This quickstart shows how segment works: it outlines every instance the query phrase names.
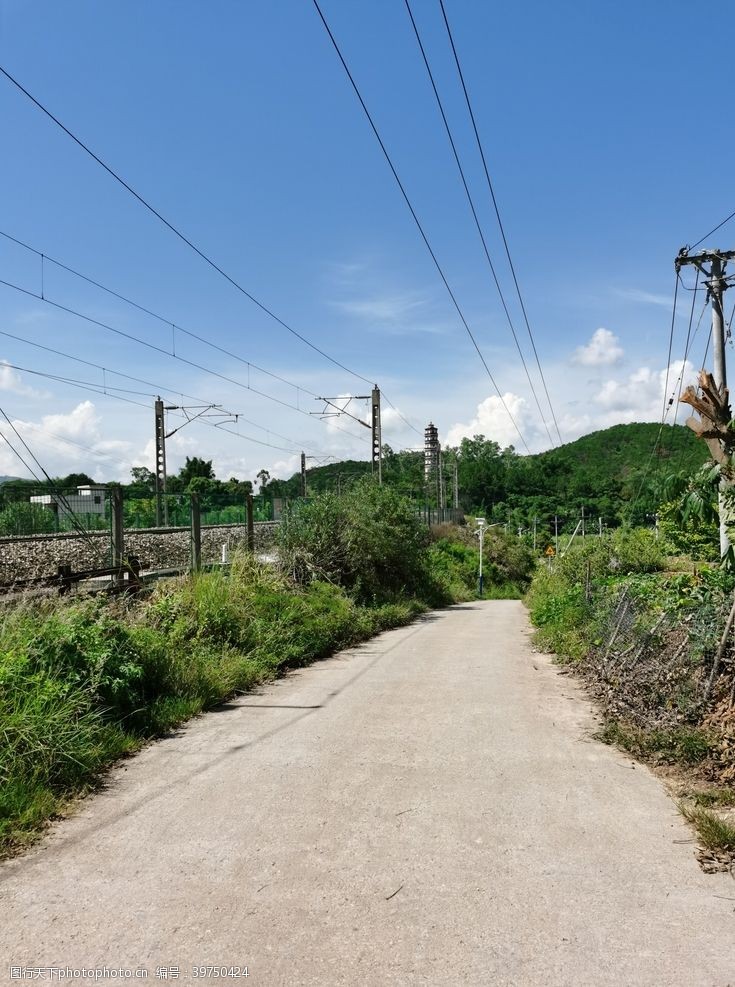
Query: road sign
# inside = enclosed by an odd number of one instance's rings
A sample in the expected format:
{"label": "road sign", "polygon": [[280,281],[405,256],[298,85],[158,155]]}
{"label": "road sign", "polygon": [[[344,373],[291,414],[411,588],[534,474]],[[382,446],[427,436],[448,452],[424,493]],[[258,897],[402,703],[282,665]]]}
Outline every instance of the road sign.
{"label": "road sign", "polygon": [[553,557],[556,554],[553,546],[549,545],[545,550],[545,555],[549,557]]}

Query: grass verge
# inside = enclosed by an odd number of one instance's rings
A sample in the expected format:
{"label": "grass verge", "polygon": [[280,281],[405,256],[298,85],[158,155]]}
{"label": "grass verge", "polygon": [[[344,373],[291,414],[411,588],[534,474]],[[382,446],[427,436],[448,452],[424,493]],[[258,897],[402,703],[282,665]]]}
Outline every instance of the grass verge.
{"label": "grass verge", "polygon": [[71,799],[90,790],[102,771],[116,760],[226,697],[364,640],[381,631],[407,624],[428,607],[421,599],[410,598],[370,605],[359,604],[338,587],[316,581],[300,588],[244,555],[235,559],[229,577],[217,571],[160,584],[149,597],[140,600],[91,598],[75,601],[30,601],[5,611],[0,628],[0,856],[6,856],[36,840],[47,820],[63,811]]}
{"label": "grass verge", "polygon": [[680,803],[679,808],[685,819],[695,828],[702,846],[713,853],[718,854],[735,855],[735,826],[723,819],[711,810],[697,806],[688,806]]}

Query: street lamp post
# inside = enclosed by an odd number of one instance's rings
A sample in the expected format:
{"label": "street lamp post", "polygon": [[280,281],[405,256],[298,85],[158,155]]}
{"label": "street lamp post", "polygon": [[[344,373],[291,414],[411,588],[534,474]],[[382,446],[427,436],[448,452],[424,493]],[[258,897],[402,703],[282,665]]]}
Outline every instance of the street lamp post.
{"label": "street lamp post", "polygon": [[483,592],[483,553],[484,535],[486,528],[486,522],[485,518],[475,518],[477,527],[475,533],[479,540],[479,567],[478,590],[478,596],[482,598]]}

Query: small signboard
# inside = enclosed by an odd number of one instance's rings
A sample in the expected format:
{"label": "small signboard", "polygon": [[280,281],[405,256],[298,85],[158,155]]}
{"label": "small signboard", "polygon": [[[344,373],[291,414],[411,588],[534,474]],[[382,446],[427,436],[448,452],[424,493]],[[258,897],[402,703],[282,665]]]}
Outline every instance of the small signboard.
{"label": "small signboard", "polygon": [[548,557],[552,557],[556,555],[555,550],[553,546],[549,545],[545,550],[545,555]]}

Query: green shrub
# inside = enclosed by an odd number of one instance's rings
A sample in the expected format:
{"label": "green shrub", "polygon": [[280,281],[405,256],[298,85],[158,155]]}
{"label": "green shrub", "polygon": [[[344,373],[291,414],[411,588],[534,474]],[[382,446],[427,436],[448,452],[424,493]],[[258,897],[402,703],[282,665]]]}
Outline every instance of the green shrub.
{"label": "green shrub", "polygon": [[358,642],[383,629],[406,624],[426,607],[421,601],[407,598],[369,607],[361,606],[339,586],[315,580],[300,589],[245,554],[234,557],[229,578],[219,571],[160,582],[150,596],[134,601],[100,598],[75,601],[33,601],[5,611],[0,638],[0,854],[30,840],[43,821],[60,809],[68,798],[89,788],[98,772],[121,755],[233,693],[246,690],[290,667],[301,665]]}
{"label": "green shrub", "polygon": [[434,602],[448,602],[442,586],[435,580],[430,567],[428,531],[416,515],[412,504],[389,487],[379,485],[370,477],[361,479],[342,497],[327,493],[293,506],[287,511],[278,531],[278,547],[282,564],[298,583],[304,585],[313,580],[327,581],[345,588],[356,600],[363,602],[379,602],[402,596],[419,596]]}

